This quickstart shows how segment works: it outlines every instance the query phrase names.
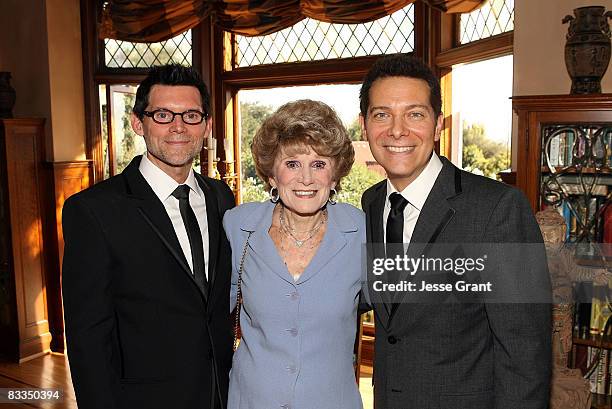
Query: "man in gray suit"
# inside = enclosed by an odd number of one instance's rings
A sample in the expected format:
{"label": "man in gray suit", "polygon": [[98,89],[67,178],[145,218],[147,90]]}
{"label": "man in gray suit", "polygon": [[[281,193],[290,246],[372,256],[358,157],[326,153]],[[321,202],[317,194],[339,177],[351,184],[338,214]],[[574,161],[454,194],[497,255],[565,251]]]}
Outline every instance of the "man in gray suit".
{"label": "man in gray suit", "polygon": [[[439,82],[427,66],[417,59],[403,55],[391,55],[378,60],[366,76],[360,94],[361,126],[374,157],[386,170],[388,178],[368,189],[362,196],[362,207],[365,213],[368,243],[420,243],[434,245],[449,243],[541,243],[542,238],[528,203],[520,191],[498,182],[462,171],[434,152],[434,142],[439,140],[443,122]],[[389,296],[373,290],[370,281],[368,291],[376,316],[376,336],[374,370],[374,400],[376,409],[526,409],[547,408],[551,367],[551,308],[546,302],[524,302],[490,303],[473,300],[469,303],[421,303],[410,301],[411,295]],[[549,295],[550,285],[545,263],[536,270],[534,281]]]}

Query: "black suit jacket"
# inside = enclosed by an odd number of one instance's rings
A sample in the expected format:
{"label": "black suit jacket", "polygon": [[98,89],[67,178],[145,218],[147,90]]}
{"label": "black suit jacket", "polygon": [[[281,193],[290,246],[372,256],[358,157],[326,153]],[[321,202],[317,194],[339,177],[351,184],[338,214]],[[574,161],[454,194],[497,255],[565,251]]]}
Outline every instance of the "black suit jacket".
{"label": "black suit jacket", "polygon": [[[376,318],[376,331],[374,373],[374,397],[376,409],[543,409],[548,407],[551,360],[551,309],[549,304],[521,303],[506,304],[477,302],[444,304],[426,303],[400,303],[388,308],[379,294],[369,291]],[[542,243],[542,237],[527,201],[520,191],[495,181],[460,170],[442,157],[443,167],[422,209],[410,243]],[[366,213],[367,238],[369,243],[383,243],[383,211],[386,195],[386,179],[367,190],[362,196],[362,207]],[[543,246],[539,258],[542,266],[536,279],[547,294],[550,287]]]}
{"label": "black suit jacket", "polygon": [[69,198],[63,207],[63,228],[65,244],[63,264],[63,288],[68,354],[79,409],[209,408],[213,393],[219,401],[226,402],[232,347],[232,329],[228,312],[231,265],[230,248],[221,223],[224,212],[235,204],[229,187],[220,181],[195,174],[205,196],[210,247],[209,257],[208,288],[202,289],[196,284],[164,207],[138,169],[141,157],[137,156],[123,172]]}

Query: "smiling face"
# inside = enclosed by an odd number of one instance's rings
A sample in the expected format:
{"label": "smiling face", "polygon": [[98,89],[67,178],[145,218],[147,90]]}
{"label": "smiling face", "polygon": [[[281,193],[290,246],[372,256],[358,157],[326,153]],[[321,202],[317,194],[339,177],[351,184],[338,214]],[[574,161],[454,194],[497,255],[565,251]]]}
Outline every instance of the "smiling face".
{"label": "smiling face", "polygon": [[306,153],[299,153],[289,154],[282,147],[275,161],[269,183],[278,189],[280,199],[288,210],[302,216],[312,215],[324,207],[329,197],[330,190],[335,188],[333,165],[331,158],[318,155],[310,147]]}
{"label": "smiling face", "polygon": [[[201,151],[204,139],[210,134],[212,122],[210,118],[197,125],[185,124],[180,116],[176,115],[173,121],[168,124],[157,124],[152,118],[145,116],[142,121],[133,113],[132,118],[132,127],[137,134],[144,137],[149,159],[162,170],[180,183],[184,181],[188,174],[194,158]],[[162,109],[178,112],[193,110],[203,111],[200,93],[195,86],[184,86],[154,85],[151,89],[149,95],[149,103],[145,110],[150,111]]]}
{"label": "smiling face", "polygon": [[385,170],[389,179],[398,191],[402,190],[416,179],[426,166],[433,151],[435,141],[439,140],[443,122],[443,115],[436,116],[430,103],[430,92],[428,84],[424,80],[407,77],[385,77],[375,81],[369,91],[370,103],[367,112],[367,118],[360,117],[363,136],[368,140],[373,155],[376,160]]}

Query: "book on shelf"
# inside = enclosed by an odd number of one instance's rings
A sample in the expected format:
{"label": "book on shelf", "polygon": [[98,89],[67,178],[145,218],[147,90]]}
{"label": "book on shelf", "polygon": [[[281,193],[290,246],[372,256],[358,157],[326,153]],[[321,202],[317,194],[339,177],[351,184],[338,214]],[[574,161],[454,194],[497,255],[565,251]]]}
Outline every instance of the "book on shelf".
{"label": "book on shelf", "polygon": [[607,370],[606,377],[606,381],[607,385],[606,394],[608,395],[612,395],[612,376],[610,376],[612,369],[612,361],[609,349],[608,351]]}
{"label": "book on shelf", "polygon": [[573,147],[575,139],[574,131],[567,131],[556,135],[550,139],[548,150],[549,163],[545,163],[545,165],[565,167],[572,164],[573,156]]}
{"label": "book on shelf", "polygon": [[[607,197],[601,196],[592,196],[586,201],[586,205],[583,197],[579,197],[573,200],[564,200],[559,207],[559,212],[565,220],[566,224],[566,242],[574,243],[580,240],[579,249],[580,255],[590,256],[587,243],[611,243],[608,247],[612,253],[612,205],[608,206],[607,201]],[[594,252],[591,256],[600,255],[593,248]]]}
{"label": "book on shelf", "polygon": [[609,289],[608,285],[593,285],[593,296],[591,305],[590,330],[589,332],[593,335],[602,335],[606,321],[611,314],[607,296]]}
{"label": "book on shelf", "polygon": [[565,160],[566,158],[565,164],[567,165],[571,165],[573,159],[572,155],[572,151],[574,146],[574,132],[570,131],[569,130],[566,134],[565,153]]}
{"label": "book on shelf", "polygon": [[[573,195],[583,195],[585,192],[585,188],[581,184],[575,183],[564,183],[563,186],[566,194]],[[608,192],[608,186],[603,184],[596,184],[595,186],[594,184],[590,190],[587,186],[586,191],[588,192],[593,196],[607,196]]]}
{"label": "book on shelf", "polygon": [[572,229],[571,222],[572,216],[571,211],[569,205],[567,201],[563,201],[562,208],[562,216],[564,217],[566,224],[565,241],[569,241],[570,235]]}
{"label": "book on shelf", "polygon": [[[606,206],[602,213],[602,243],[612,243],[612,205],[604,205]],[[608,246],[604,246],[607,248]]]}
{"label": "book on shelf", "polygon": [[594,368],[588,378],[591,393],[604,394],[602,395],[610,394],[609,382],[610,366],[610,351],[606,349],[600,349],[596,347],[590,347],[589,345],[587,354],[588,358],[586,370],[596,359],[597,361]]}
{"label": "book on shelf", "polygon": [[557,166],[561,165],[560,162],[560,146],[561,142],[560,139],[560,135],[551,138],[550,142],[548,156],[549,154],[549,164],[552,166]]}
{"label": "book on shelf", "polygon": [[609,354],[609,350],[602,349],[600,353],[598,364],[596,380],[596,393],[601,394],[606,394],[608,391],[608,381],[607,381],[609,370],[608,372]]}
{"label": "book on shelf", "polygon": [[[590,390],[592,393],[596,393],[597,387],[597,366],[591,372],[588,377],[589,384],[590,386]],[[591,365],[596,358],[597,348],[588,346],[588,352],[587,369]]]}
{"label": "book on shelf", "polygon": [[576,300],[577,300],[575,312],[575,332],[580,337],[584,337],[589,334],[591,318],[591,308],[592,306],[591,301],[593,297],[593,286],[592,282],[584,281],[582,282],[578,282],[576,286]]}

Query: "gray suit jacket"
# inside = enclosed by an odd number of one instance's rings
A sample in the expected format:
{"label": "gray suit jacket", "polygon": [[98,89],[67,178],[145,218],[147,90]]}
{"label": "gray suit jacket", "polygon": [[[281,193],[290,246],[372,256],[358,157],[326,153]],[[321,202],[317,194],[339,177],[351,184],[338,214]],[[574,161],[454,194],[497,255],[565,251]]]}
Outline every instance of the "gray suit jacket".
{"label": "gray suit jacket", "polygon": [[[400,303],[388,309],[378,294],[369,291],[376,318],[376,336],[374,370],[375,409],[495,409],[532,409],[548,407],[551,360],[551,305],[530,303],[496,304],[479,302],[446,304]],[[498,182],[462,171],[442,157],[443,167],[422,209],[413,234],[412,243],[542,243],[542,238],[528,203],[520,191]],[[365,191],[362,198],[362,206],[366,213],[367,239],[369,243],[383,243],[383,211],[386,195],[386,180]],[[547,291],[551,288],[545,266],[536,278]]]}

